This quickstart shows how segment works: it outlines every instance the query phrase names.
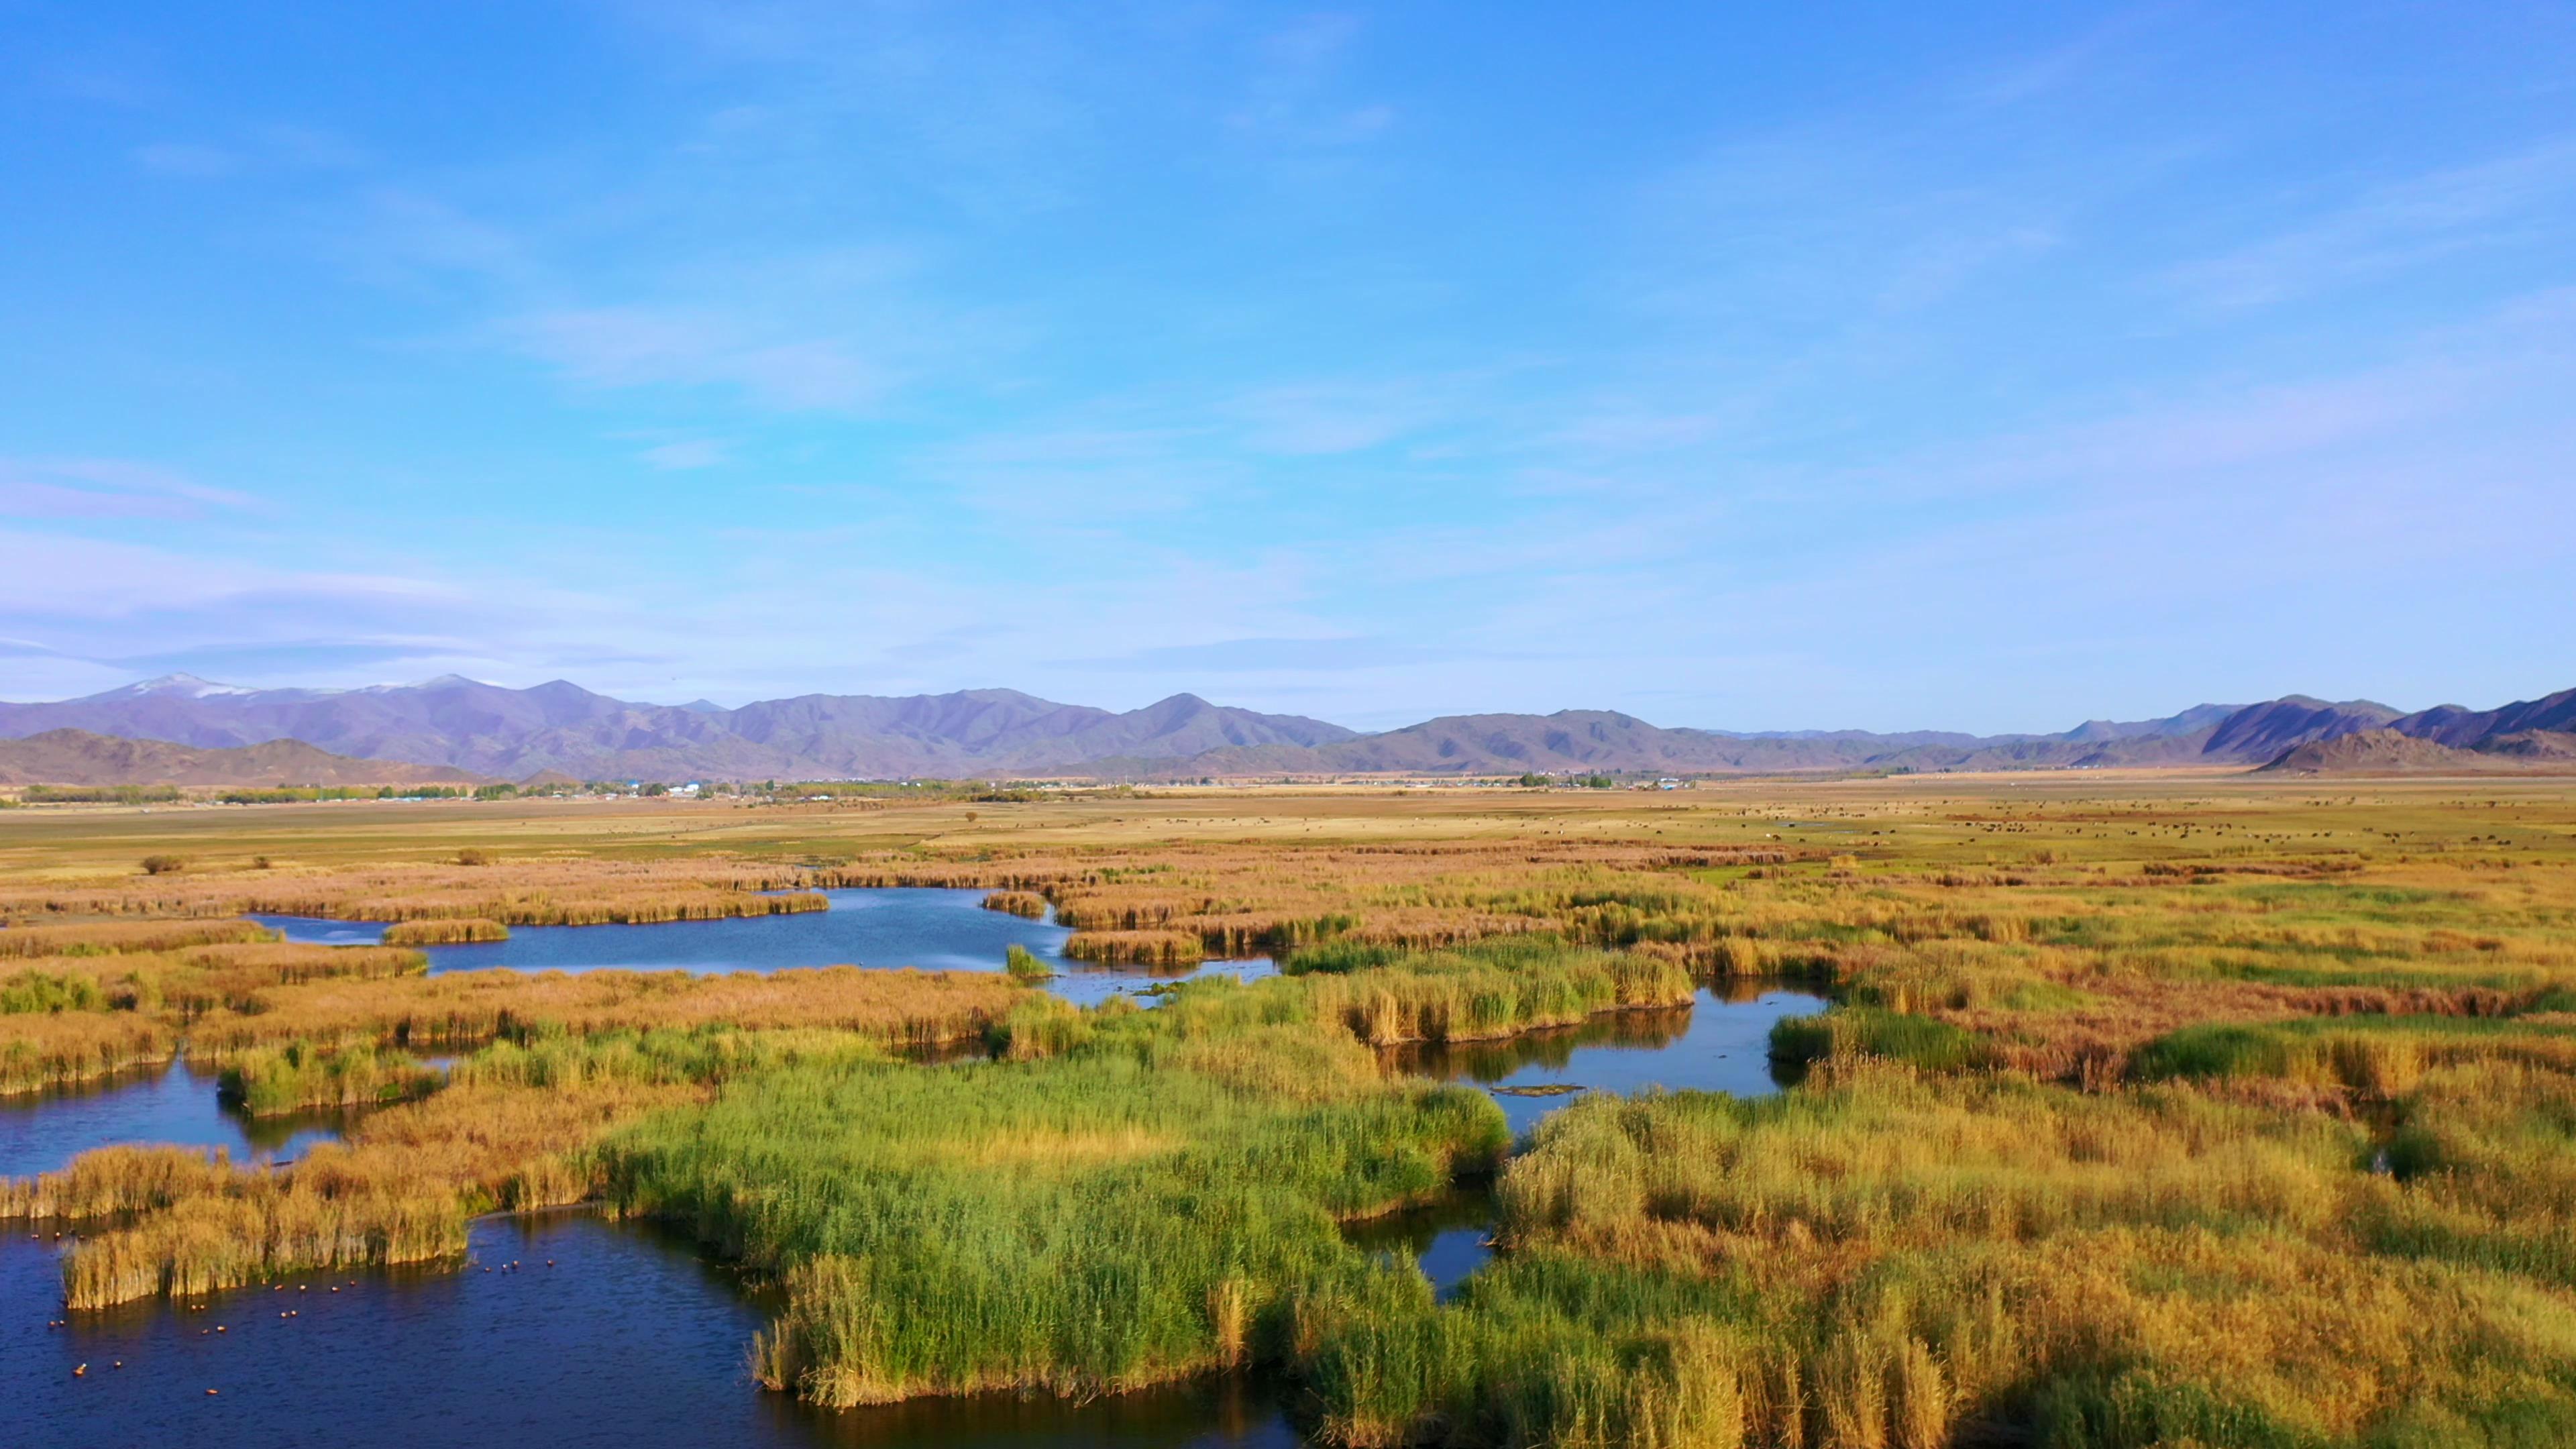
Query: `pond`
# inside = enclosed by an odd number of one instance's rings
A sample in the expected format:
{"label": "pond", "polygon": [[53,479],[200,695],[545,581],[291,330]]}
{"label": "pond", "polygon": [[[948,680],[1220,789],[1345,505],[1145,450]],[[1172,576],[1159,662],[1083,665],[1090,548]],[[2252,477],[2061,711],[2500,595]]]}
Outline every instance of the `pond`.
{"label": "pond", "polygon": [[1604,1014],[1582,1024],[1498,1042],[1403,1048],[1390,1056],[1404,1070],[1445,1080],[1473,1082],[1494,1093],[1516,1135],[1525,1135],[1543,1118],[1591,1090],[1605,1090],[1624,1095],[1654,1088],[1729,1092],[1739,1096],[1766,1095],[1779,1089],[1768,1059],[1768,1033],[1778,1020],[1823,1011],[1829,1003],[1814,994],[1772,986],[1729,983],[1701,987],[1692,1007]]}
{"label": "pond", "polygon": [[346,1125],[346,1113],[321,1111],[255,1119],[225,1108],[217,1101],[218,1078],[175,1061],[168,1066],[75,1087],[0,1096],[0,1178],[29,1176],[62,1168],[81,1152],[117,1143],[154,1143],[227,1149],[237,1161],[253,1158],[292,1159],[316,1142],[335,1139]]}
{"label": "pond", "polygon": [[[982,889],[893,888],[826,891],[827,911],[659,924],[514,927],[507,942],[427,947],[432,974],[503,967],[525,970],[678,969],[704,973],[772,970],[840,964],[941,970],[999,971],[1010,946],[1019,945],[1060,972],[1047,989],[1081,1006],[1123,994],[1145,999],[1151,986],[1196,975],[1223,974],[1250,980],[1274,969],[1267,960],[1212,962],[1191,969],[1159,972],[1129,967],[1098,967],[1070,960],[1061,952],[1072,931],[1048,918],[1033,920],[982,908]],[[386,924],[258,914],[251,919],[284,931],[288,940],[324,944],[366,944],[380,941]]]}
{"label": "pond", "polygon": [[8,1444],[82,1449],[130,1443],[289,1446],[467,1443],[618,1446],[987,1446],[1042,1449],[1119,1445],[1284,1449],[1299,1442],[1270,1390],[1236,1379],[1074,1404],[1002,1396],[830,1413],[754,1388],[744,1351],[769,1306],[684,1244],[652,1228],[575,1213],[476,1221],[466,1269],[354,1273],[220,1295],[201,1313],[158,1302],[76,1317],[59,1329],[59,1270],[53,1245],[0,1240],[0,1395]]}
{"label": "pond", "polygon": [[1437,1301],[1448,1302],[1460,1284],[1491,1257],[1490,1235],[1498,1212],[1489,1184],[1460,1185],[1438,1201],[1423,1206],[1345,1226],[1343,1236],[1352,1245],[1370,1253],[1392,1253],[1412,1258],[1433,1286]]}

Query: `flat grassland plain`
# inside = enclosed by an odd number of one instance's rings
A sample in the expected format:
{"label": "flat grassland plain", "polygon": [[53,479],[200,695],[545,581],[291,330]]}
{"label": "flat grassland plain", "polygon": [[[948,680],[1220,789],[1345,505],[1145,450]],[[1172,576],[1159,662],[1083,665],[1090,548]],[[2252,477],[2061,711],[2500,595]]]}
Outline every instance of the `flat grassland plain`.
{"label": "flat grassland plain", "polygon": [[[64,1274],[71,1313],[157,1295],[192,1301],[304,1269],[451,1259],[472,1213],[584,1202],[673,1222],[785,1290],[754,1363],[769,1387],[834,1405],[1010,1388],[1088,1395],[1258,1364],[1293,1381],[1310,1431],[1335,1444],[1739,1446],[2534,1445],[2576,1442],[2576,782],[2068,774],[1706,784],[1676,792],[1349,788],[1107,792],[1037,801],[557,802],[0,811],[0,1090],[82,1081],[188,1054],[253,1111],[363,1106],[346,1139],[281,1168],[120,1146],[0,1190],[0,1214],[80,1225]],[[1284,974],[1080,1011],[1002,972],[425,974],[417,951],[285,945],[239,919],[248,910],[422,923],[417,940],[486,939],[515,925],[692,919],[819,907],[814,890],[847,885],[988,887],[996,909],[1055,910],[1079,956],[1161,962],[1264,951]],[[1800,979],[1837,1003],[1774,1032],[1780,1095],[1585,1096],[1515,1145],[1490,1098],[1389,1070],[1386,1047],[1503,1037],[1681,1000],[1708,977]],[[1497,1255],[1444,1302],[1409,1264],[1349,1247],[1338,1225],[1425,1201],[1479,1174],[1498,1174]],[[990,1055],[932,1068],[911,1057],[963,1042]]]}

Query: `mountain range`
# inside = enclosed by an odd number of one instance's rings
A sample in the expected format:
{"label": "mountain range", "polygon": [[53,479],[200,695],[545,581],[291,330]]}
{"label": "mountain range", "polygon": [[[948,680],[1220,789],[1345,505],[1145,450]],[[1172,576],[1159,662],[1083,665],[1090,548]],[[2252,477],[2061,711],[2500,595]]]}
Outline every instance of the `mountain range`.
{"label": "mountain range", "polygon": [[74,728],[60,728],[19,739],[0,739],[0,784],[94,786],[161,784],[196,786],[268,786],[283,783],[326,786],[452,784],[478,784],[475,776],[452,768],[333,755],[296,739],[277,739],[235,748],[210,748],[98,734]]}
{"label": "mountain range", "polygon": [[1001,688],[909,697],[807,695],[726,709],[701,700],[673,707],[618,700],[560,680],[520,691],[450,676],[412,685],[345,690],[246,689],[175,674],[75,700],[0,705],[0,740],[68,729],[221,751],[292,739],[338,755],[518,779],[549,771],[590,779],[937,778],[1061,775],[1125,778],[1382,773],[1474,775],[1531,772],[1762,773],[1827,770],[1931,771],[2267,764],[2302,746],[2372,731],[2530,763],[2558,761],[2576,724],[2576,689],[2480,712],[2450,704],[2410,714],[2366,699],[2336,703],[2297,695],[2251,705],[2204,704],[2157,720],[2089,721],[2057,734],[1980,736],[1946,732],[1791,731],[1748,733],[1659,726],[1613,711],[1448,716],[1370,735],[1314,719],[1222,707],[1185,693],[1126,713],[1062,704]]}

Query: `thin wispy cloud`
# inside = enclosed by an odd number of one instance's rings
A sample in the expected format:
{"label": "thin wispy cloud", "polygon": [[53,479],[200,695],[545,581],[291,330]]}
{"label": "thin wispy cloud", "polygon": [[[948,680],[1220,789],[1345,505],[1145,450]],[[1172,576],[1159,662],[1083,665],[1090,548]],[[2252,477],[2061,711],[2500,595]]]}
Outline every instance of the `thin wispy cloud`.
{"label": "thin wispy cloud", "polygon": [[2346,288],[2378,277],[2448,262],[2473,263],[2478,255],[2507,249],[2562,245],[2576,226],[2576,136],[2564,136],[2510,153],[2372,185],[2324,216],[2230,253],[2185,264],[2172,273],[2174,285],[2193,302],[2208,307],[2253,307]]}
{"label": "thin wispy cloud", "polygon": [[[2103,7],[1867,26],[1831,14],[1608,9],[1581,26],[1505,7],[1475,23],[1395,7],[925,7],[810,0],[604,0],[430,36],[351,18],[349,56],[402,55],[404,83],[353,87],[256,15],[204,30],[56,7],[26,19],[27,92],[0,96],[0,122],[32,137],[0,236],[0,549],[0,695],[99,687],[164,666],[257,683],[361,684],[449,671],[671,699],[996,686],[1120,706],[1188,690],[1364,723],[1461,708],[1632,707],[1663,724],[2032,727],[2282,691],[2491,698],[2559,686],[2563,651],[2536,626],[2446,642],[2426,619],[2534,617],[2511,602],[2576,567],[2563,476],[2576,378],[2576,158],[2551,31],[2510,16]],[[2367,630],[2319,625],[2394,595]]]}
{"label": "thin wispy cloud", "polygon": [[201,516],[211,510],[245,510],[257,507],[255,499],[237,491],[204,485],[177,472],[149,464],[110,458],[0,458],[0,516],[22,519],[181,519]]}

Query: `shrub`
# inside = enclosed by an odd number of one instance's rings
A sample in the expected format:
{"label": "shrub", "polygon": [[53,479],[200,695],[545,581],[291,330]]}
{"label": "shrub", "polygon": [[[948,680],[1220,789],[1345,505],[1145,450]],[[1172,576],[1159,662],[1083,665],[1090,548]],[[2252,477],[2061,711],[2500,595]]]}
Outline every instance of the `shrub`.
{"label": "shrub", "polygon": [[1013,979],[1028,983],[1034,983],[1053,978],[1057,973],[1042,960],[1022,946],[1015,943],[1006,948],[1005,970]]}

